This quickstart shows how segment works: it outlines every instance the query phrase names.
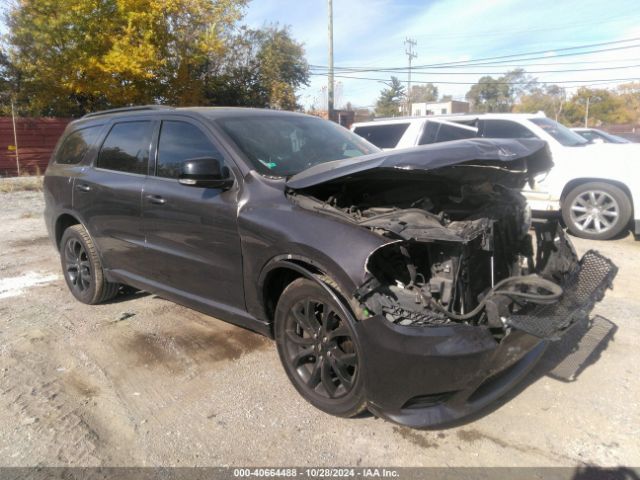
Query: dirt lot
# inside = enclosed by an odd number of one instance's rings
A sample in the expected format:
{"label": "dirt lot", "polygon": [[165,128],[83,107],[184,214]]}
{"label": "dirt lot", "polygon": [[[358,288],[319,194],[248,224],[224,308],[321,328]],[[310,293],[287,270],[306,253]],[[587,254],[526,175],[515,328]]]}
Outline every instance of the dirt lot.
{"label": "dirt lot", "polygon": [[638,272],[640,268],[640,243],[630,238],[601,243],[575,242],[581,252],[594,247],[614,259],[620,269],[614,288],[594,312],[602,316],[581,344],[602,340],[602,349],[591,356],[574,381],[567,381],[570,357],[558,365],[571,346],[569,341],[552,346],[539,368],[524,382],[523,387],[489,412],[463,425],[440,431],[413,431],[370,416],[349,420],[327,416],[304,402],[287,380],[270,340],[147,294],[124,296],[109,304],[91,307],[77,303],[68,292],[61,276],[57,253],[47,239],[42,217],[43,204],[40,192],[1,193],[0,266],[0,460],[6,466],[61,465],[207,465],[478,466],[519,466],[640,465],[638,442],[640,383],[637,369],[640,364]]}

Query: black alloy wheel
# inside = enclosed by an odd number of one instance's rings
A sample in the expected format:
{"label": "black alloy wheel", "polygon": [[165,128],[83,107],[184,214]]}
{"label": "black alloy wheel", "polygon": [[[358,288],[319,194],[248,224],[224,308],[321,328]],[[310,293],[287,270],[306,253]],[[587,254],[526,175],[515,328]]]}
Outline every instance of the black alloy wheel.
{"label": "black alloy wheel", "polygon": [[82,243],[77,238],[68,238],[64,250],[65,273],[68,282],[71,286],[72,290],[81,293],[87,290],[91,287],[91,264],[87,253]]}
{"label": "black alloy wheel", "polygon": [[73,225],[65,230],[60,241],[60,254],[61,264],[67,286],[76,299],[87,304],[96,304],[107,300],[115,296],[118,292],[120,284],[108,282],[104,275],[101,261],[91,237],[83,225]]}
{"label": "black alloy wheel", "polygon": [[306,400],[322,410],[335,415],[344,416],[352,416],[363,411],[365,404],[362,377],[360,370],[358,349],[352,328],[335,300],[319,285],[309,279],[298,279],[287,287],[280,298],[276,313],[276,340],[281,360],[288,375],[296,388]]}

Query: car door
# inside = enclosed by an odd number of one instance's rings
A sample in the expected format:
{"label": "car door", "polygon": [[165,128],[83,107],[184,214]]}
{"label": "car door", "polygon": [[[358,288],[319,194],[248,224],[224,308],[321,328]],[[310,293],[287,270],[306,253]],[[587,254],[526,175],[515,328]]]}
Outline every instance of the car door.
{"label": "car door", "polygon": [[229,190],[189,186],[177,183],[182,161],[193,158],[212,157],[228,162],[217,146],[213,135],[202,125],[190,119],[163,119],[154,151],[155,169],[145,182],[143,196],[143,219],[147,250],[145,256],[153,270],[147,273],[161,288],[185,298],[210,305],[244,310],[241,244],[237,226],[237,183]]}
{"label": "car door", "polygon": [[141,227],[141,197],[143,182],[147,173],[154,122],[148,119],[113,121],[108,127],[108,131],[99,149],[93,164],[82,171],[75,179],[73,193],[73,207],[78,213],[96,243],[106,268],[134,273],[140,273],[140,263],[136,261],[144,250],[144,233]]}

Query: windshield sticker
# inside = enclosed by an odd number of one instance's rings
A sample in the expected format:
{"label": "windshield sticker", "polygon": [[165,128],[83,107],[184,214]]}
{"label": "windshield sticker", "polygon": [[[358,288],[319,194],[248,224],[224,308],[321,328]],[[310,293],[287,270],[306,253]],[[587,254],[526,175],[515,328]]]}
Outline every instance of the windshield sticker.
{"label": "windshield sticker", "polygon": [[267,167],[267,168],[272,169],[276,167],[278,165],[274,162],[267,162],[261,159],[258,159],[260,163]]}

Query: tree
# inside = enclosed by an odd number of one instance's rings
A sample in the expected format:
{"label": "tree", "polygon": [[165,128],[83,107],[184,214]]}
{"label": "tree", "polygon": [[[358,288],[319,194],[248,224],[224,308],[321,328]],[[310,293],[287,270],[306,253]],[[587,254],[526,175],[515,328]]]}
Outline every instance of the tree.
{"label": "tree", "polygon": [[620,97],[624,112],[626,117],[630,119],[631,122],[640,123],[640,82],[633,82],[619,85],[616,90],[616,94]]}
{"label": "tree", "polygon": [[535,88],[530,92],[522,96],[519,103],[514,106],[514,111],[522,113],[534,113],[542,110],[548,117],[553,118],[557,121],[565,120],[562,115],[566,101],[566,93],[565,89],[557,85],[547,85],[549,86]]}
{"label": "tree", "polygon": [[387,84],[388,88],[382,90],[376,104],[375,112],[377,116],[395,116],[399,114],[402,102],[405,97],[405,91],[404,87],[397,77],[391,76],[391,84]]}
{"label": "tree", "polygon": [[226,55],[219,64],[214,66],[206,75],[206,103],[218,105],[251,106],[293,110],[299,108],[295,92],[300,86],[308,84],[309,70],[302,45],[292,38],[287,27],[273,25],[257,30],[244,28],[235,36],[229,40]]}
{"label": "tree", "polygon": [[481,77],[478,83],[472,86],[466,96],[467,99],[472,105],[473,110],[477,112],[510,112],[515,104],[521,101],[522,97],[535,92],[538,87],[537,80],[529,75],[522,69],[515,69],[505,73],[505,75],[495,79],[490,76],[485,76]]}
{"label": "tree", "polygon": [[588,125],[595,126],[605,123],[609,124],[628,123],[634,119],[634,115],[625,109],[622,98],[605,89],[590,89],[582,86],[573,96],[567,106],[565,115],[568,122],[573,125],[584,125],[588,105]]}
{"label": "tree", "polygon": [[17,82],[19,100],[31,113],[49,115],[75,115],[102,108],[133,104],[157,102],[184,105],[199,103],[203,96],[203,72],[223,55],[226,45],[225,39],[241,16],[246,0],[31,0],[18,2],[7,14],[9,59],[19,73]]}
{"label": "tree", "polygon": [[519,102],[522,96],[529,94],[538,89],[537,80],[528,74],[527,74],[525,70],[521,68],[517,68],[506,72],[504,76],[499,78],[499,80],[508,84],[509,92],[509,97],[513,105]]}
{"label": "tree", "polygon": [[410,95],[412,103],[435,102],[438,98],[438,87],[430,83],[419,85],[413,85],[411,88],[411,93]]}
{"label": "tree", "polygon": [[465,97],[471,104],[473,111],[478,112],[507,112],[511,111],[512,103],[510,93],[509,85],[504,82],[502,78],[496,79],[490,76],[482,76],[477,84],[473,85]]}

